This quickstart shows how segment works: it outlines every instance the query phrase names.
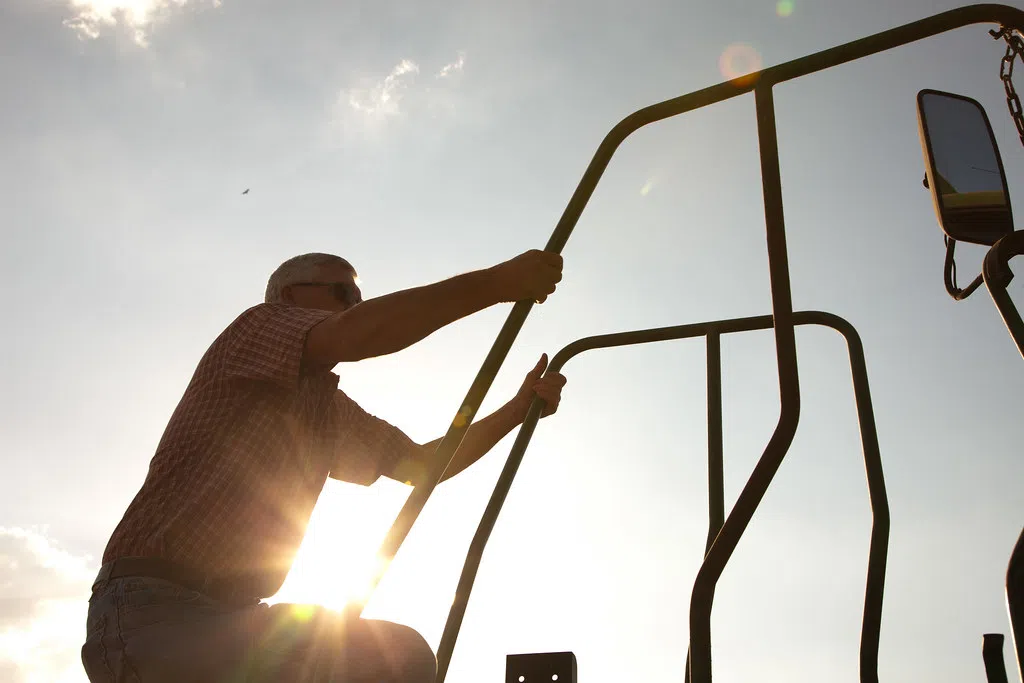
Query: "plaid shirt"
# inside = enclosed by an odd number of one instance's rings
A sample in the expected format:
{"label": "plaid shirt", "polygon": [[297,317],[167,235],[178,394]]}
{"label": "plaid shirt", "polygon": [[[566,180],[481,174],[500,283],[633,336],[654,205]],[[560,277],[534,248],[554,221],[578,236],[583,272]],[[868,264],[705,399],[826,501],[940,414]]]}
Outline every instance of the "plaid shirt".
{"label": "plaid shirt", "polygon": [[307,332],[332,313],[277,304],[260,304],[242,313],[212,344],[200,362],[159,443],[142,486],[113,533],[103,554],[103,564],[125,556],[165,558],[212,577],[243,577],[249,597],[268,597],[278,591],[291,565],[319,495],[328,477],[369,486],[404,456],[415,457],[420,448],[397,428],[367,413],[337,388],[339,377],[326,369],[314,370],[301,362]]}

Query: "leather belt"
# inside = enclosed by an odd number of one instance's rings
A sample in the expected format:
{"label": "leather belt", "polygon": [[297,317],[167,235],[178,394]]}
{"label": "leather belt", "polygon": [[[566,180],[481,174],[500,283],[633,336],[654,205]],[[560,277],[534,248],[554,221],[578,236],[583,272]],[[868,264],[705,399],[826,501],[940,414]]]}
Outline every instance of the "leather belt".
{"label": "leather belt", "polygon": [[245,582],[240,587],[238,582],[220,578],[205,576],[195,571],[165,559],[148,557],[124,557],[112,561],[101,567],[92,587],[93,592],[100,584],[110,580],[126,577],[145,577],[165,580],[206,595],[219,601],[240,606],[256,604],[260,600],[239,590]]}

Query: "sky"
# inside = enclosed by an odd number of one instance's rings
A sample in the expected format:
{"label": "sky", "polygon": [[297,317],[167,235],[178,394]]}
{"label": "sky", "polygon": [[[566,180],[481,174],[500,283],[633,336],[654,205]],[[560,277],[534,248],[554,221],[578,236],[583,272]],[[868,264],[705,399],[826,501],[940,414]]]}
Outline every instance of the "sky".
{"label": "sky", "polygon": [[[293,254],[329,250],[355,263],[367,298],[497,263],[544,244],[600,141],[616,122],[641,107],[954,7],[952,0],[630,1],[376,0],[372,2],[193,0],[6,0],[0,30],[2,272],[6,326],[0,418],[0,682],[84,682],[80,661],[88,589],[107,539],[140,485],[164,426],[208,344],[243,310],[261,301],[268,273]],[[1021,401],[1024,364],[985,290],[957,303],[942,288],[943,244],[924,177],[914,98],[925,87],[977,97],[993,121],[1018,216],[1024,160],[998,77],[1003,47],[977,25],[781,85],[775,93],[794,308],[830,311],[854,323],[864,342],[892,517],[879,662],[880,681],[983,681],[982,633],[1009,632],[1002,590],[1006,564],[1024,518]],[[568,363],[561,410],[540,424],[486,551],[447,680],[453,683],[502,680],[505,654],[573,650],[582,682],[683,680],[690,590],[703,552],[707,524],[705,362],[702,343],[694,340],[588,353]],[[583,336],[771,312],[753,99],[743,97],[644,128],[621,145],[565,249],[565,278],[553,298],[534,309],[482,407],[481,416],[508,400],[538,357]],[[870,516],[845,343],[833,331],[802,327],[796,332],[803,408],[793,446],[718,584],[712,621],[715,681],[856,681]],[[503,305],[457,322],[400,354],[336,367],[345,392],[422,443],[443,434],[509,310]],[[468,471],[438,487],[365,613],[414,626],[436,649],[470,540],[514,436]],[[322,495],[294,569],[275,601],[337,603],[351,592],[410,489],[386,480],[365,488],[331,481]],[[726,505],[735,500],[778,420],[778,387],[772,333],[754,332],[723,340]],[[983,249],[967,245],[957,250],[961,287],[979,271]]]}

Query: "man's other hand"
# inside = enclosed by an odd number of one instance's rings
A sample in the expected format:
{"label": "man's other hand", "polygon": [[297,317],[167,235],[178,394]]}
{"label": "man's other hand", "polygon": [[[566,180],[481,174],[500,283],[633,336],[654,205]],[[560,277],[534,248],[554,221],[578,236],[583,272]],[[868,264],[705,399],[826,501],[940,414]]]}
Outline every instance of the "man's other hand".
{"label": "man's other hand", "polygon": [[561,391],[566,383],[566,378],[559,373],[555,372],[544,375],[548,362],[547,354],[543,354],[537,364],[527,375],[521,387],[511,402],[519,422],[525,419],[530,405],[535,397],[539,397],[545,401],[545,406],[540,417],[546,417],[556,412],[560,401]]}

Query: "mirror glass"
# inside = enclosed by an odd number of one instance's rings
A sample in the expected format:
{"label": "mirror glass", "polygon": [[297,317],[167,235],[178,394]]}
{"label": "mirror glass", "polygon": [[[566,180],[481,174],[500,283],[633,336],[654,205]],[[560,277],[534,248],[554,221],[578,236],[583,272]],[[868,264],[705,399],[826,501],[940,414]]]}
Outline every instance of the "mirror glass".
{"label": "mirror glass", "polygon": [[952,94],[924,89],[918,96],[918,109],[920,130],[925,156],[927,178],[942,228],[949,237],[959,241],[991,245],[1013,230],[1012,214],[1001,160],[988,118],[982,106],[976,100]]}

